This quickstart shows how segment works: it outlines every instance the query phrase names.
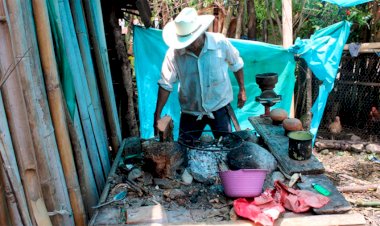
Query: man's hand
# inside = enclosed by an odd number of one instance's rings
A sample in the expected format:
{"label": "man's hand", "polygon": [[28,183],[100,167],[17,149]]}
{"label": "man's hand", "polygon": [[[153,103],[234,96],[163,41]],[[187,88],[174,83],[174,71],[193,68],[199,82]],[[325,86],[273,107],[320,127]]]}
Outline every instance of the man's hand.
{"label": "man's hand", "polygon": [[238,108],[242,108],[244,105],[247,99],[246,94],[246,93],[245,89],[239,89],[238,98]]}

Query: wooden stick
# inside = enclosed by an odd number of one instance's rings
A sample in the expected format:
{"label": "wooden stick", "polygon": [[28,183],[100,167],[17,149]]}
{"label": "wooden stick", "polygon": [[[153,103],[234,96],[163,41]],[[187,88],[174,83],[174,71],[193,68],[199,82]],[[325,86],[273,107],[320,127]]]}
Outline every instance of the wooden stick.
{"label": "wooden stick", "polygon": [[71,205],[73,209],[74,219],[76,225],[87,225],[87,219],[82,197],[80,190],[78,178],[74,161],[73,152],[70,140],[68,128],[66,122],[63,98],[58,71],[54,50],[54,46],[50,26],[47,8],[47,4],[45,0],[33,0],[33,7],[35,22],[36,20],[37,35],[39,46],[42,65],[46,84],[49,103],[51,113],[58,147],[66,182],[68,189]]}
{"label": "wooden stick", "polygon": [[[107,133],[103,111],[100,98],[96,75],[94,68],[89,38],[82,4],[80,0],[70,0],[71,9],[77,37],[84,68],[90,94],[96,118],[99,124],[100,128],[103,133],[103,137],[107,138]],[[106,142],[108,146],[107,139]],[[116,148],[114,151],[116,152]]]}
{"label": "wooden stick", "polygon": [[355,203],[357,205],[355,206],[370,207],[380,207],[380,201],[359,201]]}
{"label": "wooden stick", "polygon": [[[12,216],[16,214],[12,213],[9,212],[8,208],[5,195],[5,175],[3,167],[5,167],[0,159],[0,225],[11,225],[10,219],[9,219],[11,215],[12,214]],[[22,223],[21,218],[19,222],[12,222],[13,225],[22,225]],[[15,209],[17,210],[18,213],[17,205]]]}
{"label": "wooden stick", "polygon": [[[127,143],[127,140],[123,140],[121,143],[121,145],[119,148],[116,156],[112,166],[110,170],[110,172],[107,178],[107,182],[101,195],[99,200],[98,204],[104,203],[106,199],[109,194],[110,188],[110,183],[113,177],[115,176],[116,170],[118,168],[120,160],[124,152],[125,148],[124,148]],[[99,212],[100,211],[96,210],[89,224],[90,225],[94,225],[97,215],[98,217]]]}
{"label": "wooden stick", "polygon": [[[373,49],[380,49],[380,42],[376,42],[372,43],[361,43],[360,47],[359,52],[363,52]],[[349,44],[347,44],[344,46],[344,50],[349,50]]]}
{"label": "wooden stick", "polygon": [[4,16],[0,16],[0,22],[6,22],[6,17]]}
{"label": "wooden stick", "polygon": [[338,174],[338,176],[354,181],[356,183],[365,185],[369,185],[371,183],[368,181],[366,181],[355,178],[346,174]]}
{"label": "wooden stick", "polygon": [[375,191],[380,188],[380,184],[370,184],[372,185],[355,186],[345,186],[337,187],[338,191],[343,192],[364,192],[369,190],[373,190]]}
{"label": "wooden stick", "polygon": [[101,6],[100,0],[84,0],[84,7],[91,38],[95,54],[96,64],[98,69],[100,82],[104,100],[106,106],[106,110],[109,126],[111,130],[111,136],[112,146],[114,150],[118,150],[122,141],[120,126],[120,123],[118,118],[117,111],[111,74],[108,57],[108,52],[105,37],[104,29],[104,25]]}

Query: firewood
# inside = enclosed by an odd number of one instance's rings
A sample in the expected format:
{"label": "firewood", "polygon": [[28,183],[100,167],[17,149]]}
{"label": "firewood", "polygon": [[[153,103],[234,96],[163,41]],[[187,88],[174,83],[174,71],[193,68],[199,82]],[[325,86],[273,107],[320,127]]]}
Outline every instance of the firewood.
{"label": "firewood", "polygon": [[[363,144],[365,147],[368,143],[369,145],[369,142],[358,141],[342,140],[327,140],[317,139],[315,143],[315,146],[317,150],[318,151],[326,149],[338,150],[349,151],[353,151],[352,146],[354,145]],[[365,151],[365,148],[362,150]]]}
{"label": "firewood", "polygon": [[160,142],[173,142],[173,121],[171,117],[167,115],[157,121],[157,125],[158,133],[160,138]]}
{"label": "firewood", "polygon": [[355,178],[346,174],[339,174],[339,177],[342,177],[350,180],[358,184],[365,185],[369,185],[370,183],[370,182],[363,180],[361,180],[357,178]]}
{"label": "firewood", "polygon": [[356,204],[356,206],[367,207],[380,207],[380,201],[358,201],[354,204]]}
{"label": "firewood", "polygon": [[377,190],[380,186],[380,184],[370,184],[372,185],[356,186],[346,186],[338,187],[338,190],[341,192],[364,192],[370,190]]}

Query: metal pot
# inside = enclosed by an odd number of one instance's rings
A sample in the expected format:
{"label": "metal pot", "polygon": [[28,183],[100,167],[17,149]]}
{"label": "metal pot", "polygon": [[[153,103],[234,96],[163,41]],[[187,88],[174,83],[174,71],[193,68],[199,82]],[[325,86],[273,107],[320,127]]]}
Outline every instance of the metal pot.
{"label": "metal pot", "polygon": [[295,160],[300,160],[298,161],[306,160],[310,158],[312,153],[312,140],[313,136],[310,132],[306,131],[295,131],[293,132],[289,132],[288,134],[289,140],[289,144],[288,153],[289,157]]}

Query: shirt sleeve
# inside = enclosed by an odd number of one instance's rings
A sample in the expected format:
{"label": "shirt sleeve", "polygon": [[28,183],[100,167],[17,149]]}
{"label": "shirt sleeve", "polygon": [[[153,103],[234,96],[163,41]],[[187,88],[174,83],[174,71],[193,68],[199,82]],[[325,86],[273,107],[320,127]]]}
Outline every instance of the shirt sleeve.
{"label": "shirt sleeve", "polygon": [[244,64],[244,63],[241,57],[240,56],[239,51],[231,44],[229,40],[225,39],[226,47],[226,59],[228,63],[229,67],[229,69],[233,72],[235,72],[243,68]]}
{"label": "shirt sleeve", "polygon": [[170,51],[168,51],[164,59],[162,66],[161,73],[161,77],[159,81],[158,82],[159,86],[168,91],[173,91],[173,85],[177,80],[177,69],[176,71],[174,60]]}

